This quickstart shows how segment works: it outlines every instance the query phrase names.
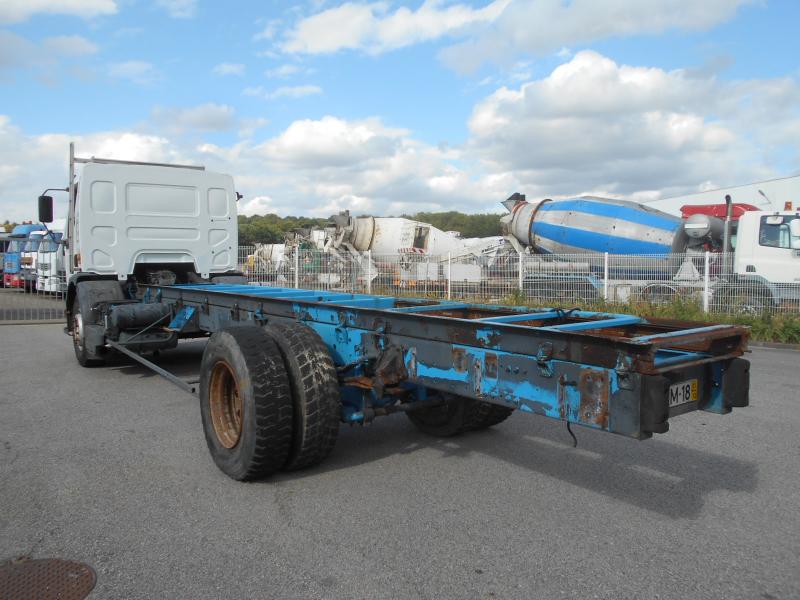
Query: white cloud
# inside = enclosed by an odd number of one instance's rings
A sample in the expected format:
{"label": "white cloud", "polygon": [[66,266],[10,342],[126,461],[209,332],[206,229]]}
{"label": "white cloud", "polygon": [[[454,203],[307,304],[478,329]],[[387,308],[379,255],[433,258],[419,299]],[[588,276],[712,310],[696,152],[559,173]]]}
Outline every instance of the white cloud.
{"label": "white cloud", "polygon": [[43,43],[43,48],[46,53],[61,56],[83,56],[96,53],[98,49],[95,44],[78,35],[72,35],[68,36],[58,36],[45,39]]}
{"label": "white cloud", "polygon": [[151,113],[151,121],[161,130],[178,135],[188,132],[224,131],[232,129],[237,126],[235,111],[231,106],[212,103],[206,103],[197,106],[181,108],[173,107],[155,107]]}
{"label": "white cloud", "polygon": [[300,19],[278,44],[283,51],[291,53],[321,54],[356,48],[374,54],[446,37],[463,40],[440,53],[443,61],[460,71],[469,71],[488,61],[507,64],[520,54],[566,53],[569,45],[582,44],[611,37],[659,33],[670,29],[699,30],[710,28],[731,18],[741,6],[755,3],[760,0],[653,0],[646,2],[639,0],[570,0],[495,0],[476,7],[463,3],[446,3],[439,0],[426,0],[415,11],[403,6],[390,11],[390,3],[382,1],[367,3],[346,2]]}
{"label": "white cloud", "polygon": [[269,124],[269,119],[262,117],[251,117],[242,119],[241,120],[238,125],[238,135],[242,138],[248,138],[253,136],[257,130]]}
{"label": "white cloud", "polygon": [[97,46],[88,40],[78,35],[49,37],[44,39],[40,45],[10,31],[0,30],[0,70],[7,69],[34,69],[36,76],[49,82],[57,80],[59,74],[56,67],[75,58],[92,54],[98,51]]}
{"label": "white cloud", "polygon": [[254,41],[266,40],[270,40],[274,37],[281,22],[280,20],[270,20],[262,30],[258,33],[253,36]]}
{"label": "white cloud", "polygon": [[245,198],[241,200],[238,206],[238,214],[247,216],[271,214],[276,212],[276,206],[274,200],[269,196],[261,195],[253,198]]}
{"label": "white cloud", "polygon": [[245,65],[238,63],[221,63],[212,68],[212,73],[216,75],[223,76],[231,75],[238,76],[243,76],[245,73]]}
{"label": "white cloud", "polygon": [[117,13],[117,6],[114,0],[3,0],[0,4],[0,23],[16,23],[25,21],[37,14],[66,15],[88,18]]}
{"label": "white cloud", "polygon": [[195,16],[197,6],[197,0],[156,0],[156,5],[164,10],[173,18],[191,18]]}
{"label": "white cloud", "polygon": [[161,79],[161,73],[149,62],[138,60],[127,61],[110,64],[108,70],[110,76],[114,78],[126,80],[138,85],[149,85]]}
{"label": "white cloud", "polygon": [[438,0],[426,0],[415,12],[406,7],[401,7],[392,12],[388,12],[388,3],[357,4],[348,2],[315,14],[298,22],[281,44],[283,51],[314,54],[335,52],[342,49],[362,49],[376,53],[434,39],[462,31],[472,26],[490,23],[502,13],[512,0],[496,0],[477,10],[463,3],[444,6]]}
{"label": "white cloud", "polygon": [[[67,182],[67,162],[69,141],[75,141],[79,156],[97,156],[120,159],[165,162],[187,162],[187,158],[176,150],[167,139],[161,136],[139,134],[125,131],[113,132],[99,132],[87,135],[71,135],[63,133],[52,133],[40,135],[27,135],[12,124],[7,116],[0,115],[0,164],[5,165],[0,171],[0,220],[18,220],[35,218],[35,199],[45,187],[65,187]],[[65,196],[61,194],[56,197],[56,218],[63,218],[66,214]],[[33,171],[29,165],[37,165]]]}
{"label": "white cloud", "polygon": [[281,135],[266,142],[257,149],[272,160],[304,168],[322,168],[332,166],[350,165],[366,161],[380,159],[392,154],[406,132],[402,130],[386,128],[378,119],[350,122],[330,116],[317,120],[306,119],[293,122]]}
{"label": "white cloud", "polygon": [[[511,174],[523,185],[545,194],[571,194],[592,191],[625,196],[646,190],[685,189],[708,179],[724,185],[775,175],[758,160],[759,151],[751,142],[757,117],[753,109],[742,109],[752,103],[773,115],[778,107],[783,107],[784,125],[800,122],[800,114],[789,115],[791,103],[800,100],[800,89],[795,81],[775,97],[747,98],[740,84],[725,84],[710,78],[689,77],[686,72],[620,65],[596,53],[584,50],[543,79],[522,85],[519,89],[501,88],[476,106],[469,122],[471,134],[470,150],[484,161],[484,168],[490,172]],[[763,148],[776,142],[762,138]],[[766,131],[763,125],[754,131]]]}
{"label": "white cloud", "polygon": [[[405,129],[391,126],[377,118],[347,120],[336,116],[298,120],[277,133],[258,138],[252,133],[265,122],[262,118],[236,120],[226,107],[212,104],[184,109],[157,109],[153,116],[155,135],[142,130],[105,132],[77,137],[79,154],[146,160],[203,164],[211,169],[232,174],[245,199],[239,206],[249,212],[326,216],[341,209],[386,214],[427,210],[500,211],[498,203],[515,190],[536,197],[597,193],[648,201],[691,191],[756,181],[800,171],[800,84],[793,78],[725,82],[695,71],[659,69],[622,65],[594,52],[581,52],[542,78],[493,91],[473,108],[468,142],[458,147],[435,147],[417,140]],[[74,137],[64,134],[28,135],[15,128],[6,116],[0,121],[0,218],[29,218],[33,211],[33,199],[45,185],[62,185],[67,142]],[[242,136],[229,145],[214,145],[203,138],[203,131],[216,131],[231,124]]]}
{"label": "white cloud", "polygon": [[307,73],[309,71],[301,69],[298,65],[288,63],[266,70],[264,74],[266,77],[273,78],[286,78],[299,73],[302,71]]}
{"label": "white cloud", "polygon": [[242,94],[246,96],[257,97],[269,100],[283,98],[299,98],[323,93],[322,88],[316,85],[308,85],[288,86],[282,86],[272,90],[268,90],[262,86],[248,87],[243,90]]}
{"label": "white cloud", "polygon": [[558,0],[517,0],[509,5],[492,23],[463,42],[445,49],[441,54],[446,63],[459,70],[469,71],[488,61],[504,63],[519,53],[543,54],[558,51],[565,46],[586,43],[610,37],[660,33],[669,29],[701,30],[715,26],[733,17],[740,6],[753,3],[758,0],[707,0],[701,3],[694,0],[653,0],[646,2],[639,0],[573,0],[569,3]]}
{"label": "white cloud", "polygon": [[32,56],[38,52],[37,47],[31,42],[25,38],[9,31],[0,30],[0,69],[5,68],[10,68],[23,67],[31,64]]}
{"label": "white cloud", "polygon": [[272,99],[280,98],[284,97],[289,98],[299,98],[307,96],[321,94],[322,92],[322,88],[316,85],[300,85],[298,86],[281,86],[271,92],[267,93],[266,97]]}

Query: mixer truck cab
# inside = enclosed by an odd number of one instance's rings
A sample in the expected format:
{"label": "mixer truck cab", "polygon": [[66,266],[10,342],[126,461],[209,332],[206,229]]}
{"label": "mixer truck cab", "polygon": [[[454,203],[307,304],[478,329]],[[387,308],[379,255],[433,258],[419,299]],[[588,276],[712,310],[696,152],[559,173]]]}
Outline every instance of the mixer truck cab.
{"label": "mixer truck cab", "polygon": [[735,273],[739,276],[760,279],[773,284],[791,284],[800,285],[800,210],[794,211],[767,212],[761,211],[744,213],[739,219],[733,264]]}

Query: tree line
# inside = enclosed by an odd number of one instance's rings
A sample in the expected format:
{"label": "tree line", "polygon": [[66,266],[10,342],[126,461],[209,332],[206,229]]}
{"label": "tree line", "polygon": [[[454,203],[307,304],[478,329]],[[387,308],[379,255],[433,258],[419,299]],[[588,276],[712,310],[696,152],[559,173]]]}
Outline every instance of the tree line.
{"label": "tree line", "polygon": [[[329,219],[289,216],[283,217],[273,214],[238,217],[239,231],[239,244],[250,245],[254,243],[283,243],[286,234],[301,228],[325,227]],[[400,215],[405,218],[428,223],[444,231],[458,231],[465,237],[487,237],[500,235],[500,214],[466,214],[455,211],[445,212],[423,212]]]}
{"label": "tree line", "polygon": [[[301,228],[323,227],[328,223],[328,219],[291,216],[283,217],[273,214],[238,217],[240,244],[250,245],[256,242],[263,243],[282,243],[286,234]],[[446,212],[423,212],[401,215],[406,218],[428,223],[444,231],[458,231],[465,237],[487,237],[499,235],[500,229],[499,221],[501,214],[467,214],[456,211]],[[0,225],[0,230],[11,232],[16,223],[7,220]]]}

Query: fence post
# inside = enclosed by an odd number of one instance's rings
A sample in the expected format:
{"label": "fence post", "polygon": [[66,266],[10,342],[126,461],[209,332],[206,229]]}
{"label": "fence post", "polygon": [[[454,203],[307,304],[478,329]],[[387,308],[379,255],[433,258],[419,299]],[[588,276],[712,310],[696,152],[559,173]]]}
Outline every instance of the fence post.
{"label": "fence post", "polygon": [[603,295],[604,301],[608,302],[608,296],[609,274],[609,253],[605,251],[604,256],[604,270],[603,291]]}
{"label": "fence post", "polygon": [[709,251],[705,251],[704,255],[703,294],[703,312],[708,314],[709,310],[709,298],[710,294],[709,277],[709,271],[710,255]]}
{"label": "fence post", "polygon": [[299,290],[299,258],[300,250],[297,246],[294,253],[294,288]]}
{"label": "fence post", "polygon": [[367,252],[367,294],[371,294],[371,283],[372,277],[371,268],[372,264],[371,257],[371,248]]}
{"label": "fence post", "polygon": [[447,299],[450,300],[451,298],[451,253],[448,253],[447,264]]}
{"label": "fence post", "polygon": [[524,292],[523,280],[524,276],[523,272],[524,260],[524,256],[522,253],[518,253],[518,261],[519,259],[518,268],[518,289],[520,293]]}

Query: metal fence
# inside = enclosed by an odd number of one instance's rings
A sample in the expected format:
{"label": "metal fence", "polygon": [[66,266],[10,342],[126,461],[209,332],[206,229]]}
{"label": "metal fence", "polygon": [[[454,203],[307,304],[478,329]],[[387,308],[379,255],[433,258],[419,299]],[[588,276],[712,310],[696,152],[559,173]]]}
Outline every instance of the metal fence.
{"label": "metal fence", "polygon": [[64,298],[67,286],[66,276],[63,272],[40,279],[32,286],[26,287],[0,287],[0,323],[23,322],[52,322],[64,320]]}
{"label": "metal fence", "polygon": [[[284,287],[338,290],[349,292],[528,304],[567,307],[600,307],[617,304],[647,304],[655,306],[680,303],[706,312],[759,314],[770,313],[800,314],[800,283],[774,283],[753,275],[734,273],[734,265],[716,253],[653,255],[568,255],[432,256],[416,254],[375,255],[369,253],[325,253],[315,250],[292,251],[280,257],[263,257],[254,246],[240,246],[239,267],[250,282]],[[30,292],[20,288],[0,288],[0,322],[35,321],[61,321],[64,313],[65,274],[61,272],[39,280]]]}
{"label": "metal fence", "polygon": [[612,304],[693,305],[699,310],[718,313],[783,313],[800,314],[800,283],[779,284],[748,274],[734,274],[734,263],[717,253],[650,255],[620,255],[598,254],[569,255],[431,256],[416,254],[377,255],[369,253],[325,253],[315,250],[295,250],[278,257],[261,255],[255,246],[241,246],[239,250],[239,266],[250,282],[293,288],[341,290],[345,292],[476,300],[488,302],[512,302],[561,306],[599,306]]}

